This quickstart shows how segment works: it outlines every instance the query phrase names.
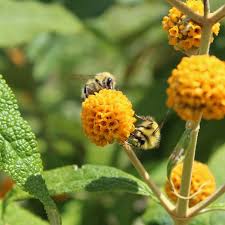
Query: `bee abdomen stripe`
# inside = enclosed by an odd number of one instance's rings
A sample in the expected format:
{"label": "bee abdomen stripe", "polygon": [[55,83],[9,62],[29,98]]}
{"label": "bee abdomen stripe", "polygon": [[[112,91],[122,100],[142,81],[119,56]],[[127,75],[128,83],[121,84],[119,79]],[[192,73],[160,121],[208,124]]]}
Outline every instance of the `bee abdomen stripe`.
{"label": "bee abdomen stripe", "polygon": [[137,128],[143,128],[148,130],[152,129],[152,125],[151,127],[152,124],[148,126],[138,125]]}
{"label": "bee abdomen stripe", "polygon": [[141,134],[146,140],[148,143],[149,141],[149,137],[145,134],[142,132],[144,131],[138,130]]}

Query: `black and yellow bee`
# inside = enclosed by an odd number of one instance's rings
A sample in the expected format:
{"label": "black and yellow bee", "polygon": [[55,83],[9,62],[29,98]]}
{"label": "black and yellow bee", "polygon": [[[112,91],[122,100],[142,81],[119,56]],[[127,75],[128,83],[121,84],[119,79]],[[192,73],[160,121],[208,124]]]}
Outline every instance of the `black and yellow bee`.
{"label": "black and yellow bee", "polygon": [[161,127],[152,117],[148,116],[145,117],[136,115],[136,117],[142,120],[142,122],[136,126],[134,131],[131,134],[128,140],[128,143],[135,147],[145,150],[156,148],[159,146],[161,134],[160,131]]}
{"label": "black and yellow bee", "polygon": [[93,78],[89,79],[88,79],[86,83],[82,89],[82,93],[81,96],[82,100],[85,100],[89,95],[93,95],[94,93],[98,92],[103,89],[115,89],[116,81],[115,82],[115,77],[111,74],[107,72],[103,72],[96,74]]}

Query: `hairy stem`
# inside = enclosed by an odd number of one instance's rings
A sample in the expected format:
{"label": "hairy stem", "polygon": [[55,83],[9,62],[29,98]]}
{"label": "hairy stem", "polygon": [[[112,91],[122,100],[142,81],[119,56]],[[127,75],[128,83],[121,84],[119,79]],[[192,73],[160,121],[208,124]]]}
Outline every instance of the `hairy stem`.
{"label": "hairy stem", "polygon": [[126,143],[124,143],[123,148],[128,156],[134,167],[135,167],[139,174],[144,180],[149,187],[159,200],[160,201],[162,206],[167,210],[167,212],[171,214],[174,211],[175,207],[168,199],[160,190],[151,178],[148,172],[147,172],[142,164],[137,157],[130,145]]}
{"label": "hairy stem", "polygon": [[189,17],[194,21],[199,24],[202,25],[204,22],[204,17],[196,13],[186,5],[186,4],[179,0],[166,0],[168,3],[175,7]]}
{"label": "hairy stem", "polygon": [[207,18],[210,12],[210,7],[209,0],[204,0],[204,18],[205,20],[203,24],[201,38],[201,43],[199,51],[199,55],[205,54],[209,54],[210,42],[211,42],[212,34],[212,28],[213,24],[209,23]]}
{"label": "hairy stem", "polygon": [[210,12],[210,5],[209,0],[205,0],[203,1],[204,3],[204,18],[207,18]]}
{"label": "hairy stem", "polygon": [[202,30],[201,43],[199,51],[199,55],[207,54],[209,53],[210,45],[212,34],[212,25],[210,24],[205,24],[204,26],[203,24]]}
{"label": "hairy stem", "polygon": [[218,22],[225,17],[225,4],[222,6],[214,12],[209,14],[209,15],[208,19],[209,23],[214,24]]}
{"label": "hairy stem", "polygon": [[[201,119],[197,120],[199,121],[193,122],[187,122],[187,126],[189,126],[192,130],[190,136],[191,134],[190,140],[191,140],[189,145],[188,148],[187,154],[184,160],[183,167],[182,177],[181,182],[181,187],[180,192],[179,194],[187,198],[178,198],[177,206],[176,211],[177,216],[181,218],[186,218],[188,213],[189,199],[188,199],[190,192],[191,179],[192,175],[192,170],[195,154],[196,147],[198,134],[199,130],[199,124]],[[177,221],[177,224],[183,225],[187,221]]]}

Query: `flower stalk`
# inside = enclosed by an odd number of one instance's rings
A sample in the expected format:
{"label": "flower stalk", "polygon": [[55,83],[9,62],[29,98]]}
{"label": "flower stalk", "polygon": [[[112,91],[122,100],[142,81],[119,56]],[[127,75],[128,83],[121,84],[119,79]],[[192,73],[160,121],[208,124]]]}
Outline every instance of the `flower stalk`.
{"label": "flower stalk", "polygon": [[212,25],[210,24],[204,24],[202,30],[201,43],[199,51],[199,55],[209,54],[210,44],[210,40],[212,37]]}
{"label": "flower stalk", "polygon": [[125,152],[129,158],[135,168],[139,174],[144,180],[149,187],[156,196],[162,205],[167,211],[170,214],[174,211],[175,207],[168,199],[160,190],[154,182],[147,171],[146,171],[144,167],[140,161],[137,157],[132,148],[129,144],[125,142],[123,145],[123,148]]}
{"label": "flower stalk", "polygon": [[[178,198],[176,213],[178,217],[186,218],[188,214],[189,205],[189,201],[188,197],[190,196],[190,189],[192,174],[192,170],[195,156],[195,152],[197,143],[198,134],[200,127],[199,123],[200,125],[201,118],[195,122],[187,122],[186,125],[188,129],[192,129],[190,140],[191,140],[190,145],[189,143],[187,154],[184,160],[183,167],[183,171],[182,176],[180,193],[178,193],[184,197],[185,198]],[[188,224],[186,220],[179,220],[174,224],[179,225],[184,225]]]}

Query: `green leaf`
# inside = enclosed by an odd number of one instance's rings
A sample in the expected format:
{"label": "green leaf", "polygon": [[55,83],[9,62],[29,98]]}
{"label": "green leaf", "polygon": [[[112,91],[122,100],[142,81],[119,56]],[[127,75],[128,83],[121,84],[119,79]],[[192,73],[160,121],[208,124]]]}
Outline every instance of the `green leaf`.
{"label": "green leaf", "polygon": [[[55,204],[48,194],[48,191],[41,175],[42,169],[42,162],[37,147],[37,142],[29,124],[22,118],[18,109],[17,102],[13,93],[4,80],[0,74],[0,144],[0,168],[5,172],[10,175],[17,184],[17,185],[37,198],[43,203],[51,221],[52,221],[52,218],[59,218],[56,220],[60,221]],[[4,208],[5,210],[7,205],[7,201],[5,201]]]}
{"label": "green leaf", "polygon": [[[48,223],[26,210],[14,203],[11,203],[7,208],[5,214],[4,223],[2,222],[0,218],[0,224],[15,225],[28,225],[26,224],[33,225],[47,225]],[[2,207],[2,203],[0,203],[0,211]]]}
{"label": "green leaf", "polygon": [[29,125],[21,116],[18,110],[17,102],[14,95],[11,90],[6,83],[0,74],[0,165],[1,169],[10,175],[13,179],[20,187],[24,187],[25,183],[30,176],[40,174],[42,170],[42,162],[37,147],[37,143]]}
{"label": "green leaf", "polygon": [[43,175],[31,175],[27,180],[25,184],[25,190],[36,198],[40,200],[43,204],[49,219],[51,225],[60,225],[61,223],[61,219],[56,206],[54,202],[51,198],[50,196],[44,180],[42,176]]}
{"label": "green leaf", "polygon": [[106,166],[84,165],[79,169],[75,166],[68,166],[45,172],[44,175],[46,183],[51,195],[54,195],[62,193],[69,193],[78,191],[85,190],[89,192],[112,191],[123,191],[143,195],[149,196],[153,195],[145,183],[131,175],[124,172],[118,169],[111,167]]}
{"label": "green leaf", "polygon": [[[77,166],[73,165],[74,166],[67,166],[47,171],[45,171],[43,175],[46,182],[47,187],[51,196],[52,196],[64,193],[70,194],[70,193],[82,191],[95,192],[107,192],[120,191],[147,196],[152,196],[150,197],[155,198],[153,194],[146,184],[140,180],[133,176],[118,169],[111,167],[106,166],[84,165],[79,170]],[[16,199],[21,199],[29,197],[26,193],[22,192],[16,188],[13,191],[11,198]]]}
{"label": "green leaf", "polygon": [[56,32],[64,34],[74,34],[81,29],[81,25],[78,20],[61,6],[56,4],[45,4],[33,1],[22,1],[18,2],[10,0],[0,0],[0,28],[1,32],[0,37],[0,46],[2,47],[13,46],[30,41],[35,35],[41,32]]}

